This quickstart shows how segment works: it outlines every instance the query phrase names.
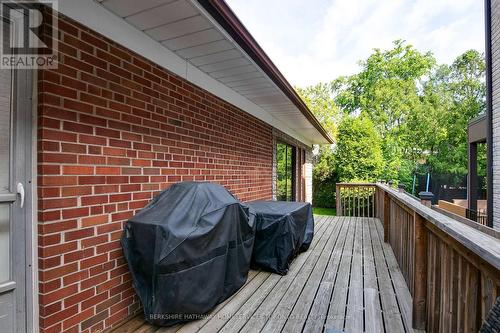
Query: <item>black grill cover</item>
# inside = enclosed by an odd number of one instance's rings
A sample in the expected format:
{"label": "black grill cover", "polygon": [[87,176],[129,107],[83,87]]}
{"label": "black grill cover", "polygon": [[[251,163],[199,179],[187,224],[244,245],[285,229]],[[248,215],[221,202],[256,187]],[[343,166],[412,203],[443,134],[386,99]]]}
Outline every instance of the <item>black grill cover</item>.
{"label": "black grill cover", "polygon": [[215,184],[195,182],[187,182],[173,185],[159,194],[143,209],[126,223],[122,246],[132,274],[134,287],[143,305],[146,320],[155,325],[168,326],[189,320],[197,319],[230,296],[245,283],[249,269],[255,233],[255,216],[223,187]]}
{"label": "black grill cover", "polygon": [[252,256],[252,266],[263,268],[282,275],[287,274],[291,262],[299,253],[308,249],[312,241],[314,232],[314,220],[312,212],[312,206],[308,203],[294,202],[253,201],[246,204],[255,211],[256,217],[256,232],[254,248]]}

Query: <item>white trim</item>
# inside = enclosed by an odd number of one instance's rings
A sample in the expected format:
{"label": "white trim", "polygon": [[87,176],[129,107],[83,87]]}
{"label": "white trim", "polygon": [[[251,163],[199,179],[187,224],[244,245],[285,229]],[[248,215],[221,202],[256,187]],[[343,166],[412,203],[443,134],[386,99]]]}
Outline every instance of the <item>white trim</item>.
{"label": "white trim", "polygon": [[[37,153],[38,147],[37,143],[38,137],[37,128],[38,90],[37,85],[38,75],[38,71],[32,71],[32,123],[31,127],[32,131],[31,135],[32,139],[31,166],[31,173],[32,203],[31,207],[32,211],[31,222],[31,259],[31,273],[30,278],[31,285],[30,292],[32,292],[31,302],[28,306],[27,312],[27,316],[31,315],[31,327],[29,322],[28,325],[28,331],[35,333],[39,333],[39,291],[38,286],[39,282],[38,265],[38,208],[37,157]],[[30,318],[28,316],[28,322]]]}
{"label": "white trim", "polygon": [[98,3],[92,0],[59,0],[59,12],[73,19],[108,38],[152,61],[181,77],[193,83],[250,114],[302,142],[308,146],[312,146],[312,141],[305,138],[281,122],[259,106],[190,64],[185,60],[166,48],[156,41],[124,20],[108,10]]}

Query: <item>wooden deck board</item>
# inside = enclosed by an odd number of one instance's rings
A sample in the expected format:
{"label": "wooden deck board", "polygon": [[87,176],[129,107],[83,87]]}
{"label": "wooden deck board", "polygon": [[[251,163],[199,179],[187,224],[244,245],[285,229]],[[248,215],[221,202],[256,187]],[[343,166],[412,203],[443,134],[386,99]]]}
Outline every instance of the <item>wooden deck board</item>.
{"label": "wooden deck board", "polygon": [[274,310],[266,324],[260,332],[280,332],[287,319],[288,319],[293,308],[302,290],[309,279],[314,269],[320,260],[325,248],[330,244],[329,239],[335,229],[335,225],[332,223],[332,227],[328,228],[323,238],[324,242],[319,243],[314,250],[312,254],[303,266],[299,274],[297,274],[287,290]]}
{"label": "wooden deck board", "polygon": [[[379,287],[379,291],[382,307],[384,323],[384,327],[386,331],[397,332],[403,332],[405,331],[400,310],[391,278],[382,246],[383,246],[383,242],[377,230],[377,224],[369,224],[374,253],[375,263],[377,272]],[[394,257],[393,252],[389,253]]]}
{"label": "wooden deck board", "polygon": [[341,229],[343,225],[343,218],[336,223],[336,227],[333,236],[332,234],[333,239],[328,242],[323,251],[320,258],[308,279],[299,297],[296,301],[290,316],[286,317],[286,323],[282,331],[285,332],[300,332],[304,327],[304,325],[310,314],[317,318],[317,313],[311,309],[313,303],[318,294],[319,285],[324,277],[331,258],[334,253],[333,250],[337,245],[343,241],[339,239]]}
{"label": "wooden deck board", "polygon": [[349,332],[360,332],[364,331],[364,305],[363,303],[364,299],[363,292],[364,294],[363,283],[363,234],[362,229],[364,224],[362,218],[359,217],[355,219],[354,244],[352,261],[348,293],[348,299],[345,323],[345,330]]}
{"label": "wooden deck board", "polygon": [[413,332],[411,331],[421,332],[417,330],[413,330],[411,326],[412,316],[412,302],[411,295],[404,278],[399,268],[397,261],[389,244],[383,242],[383,228],[381,224],[377,224],[376,229],[378,234],[378,238],[382,244],[383,249],[387,264],[393,284],[401,315],[403,318],[402,322],[404,325],[407,332]]}
{"label": "wooden deck board", "polygon": [[348,299],[348,291],[352,261],[352,253],[354,245],[355,217],[347,220],[349,226],[347,232],[346,239],[346,243],[343,250],[336,279],[333,288],[333,294],[331,298],[325,325],[327,329],[344,330],[346,307]]}
{"label": "wooden deck board", "polygon": [[365,332],[383,332],[383,323],[382,310],[379,296],[377,274],[375,264],[374,254],[372,240],[370,236],[370,229],[368,223],[363,223],[363,247],[364,259],[363,263],[364,275],[364,285],[363,289],[364,293],[365,311]]}
{"label": "wooden deck board", "polygon": [[257,310],[249,321],[245,325],[240,332],[260,332],[267,323],[269,321],[274,321],[279,314],[275,313],[275,311],[297,276],[301,277],[301,274],[309,274],[311,266],[318,258],[318,253],[325,245],[334,226],[333,223],[325,227],[325,233],[322,234],[315,246],[304,254],[308,254],[307,260],[304,260],[301,264],[300,270],[293,270],[291,268],[287,275],[282,277],[276,286],[266,298],[266,299]]}
{"label": "wooden deck board", "polygon": [[304,332],[320,332],[322,329],[326,320],[330,302],[332,296],[333,288],[339,267],[339,265],[346,242],[346,237],[349,226],[349,221],[345,218],[341,217],[338,223],[341,223],[341,229],[339,233],[338,240],[334,248],[329,262],[324,275],[321,281],[315,298],[304,327]]}
{"label": "wooden deck board", "polygon": [[279,321],[274,323],[272,331],[296,332],[301,331],[305,321],[309,313],[309,310],[316,294],[320,282],[322,278],[334,246],[338,237],[338,230],[341,226],[341,223],[329,223],[334,225],[334,229],[320,255],[318,260],[311,271],[309,276],[303,275],[301,279],[296,279],[296,287],[290,295],[285,295],[280,306],[286,310],[280,312]]}
{"label": "wooden deck board", "polygon": [[265,280],[269,277],[271,273],[265,272],[260,272],[258,276],[251,281],[253,282],[245,286],[242,291],[235,297],[215,316],[208,321],[202,328],[199,332],[218,332],[227,322],[233,315],[236,312],[240,309],[253,294],[257,290],[258,290]]}
{"label": "wooden deck board", "polygon": [[[242,307],[234,314],[220,331],[221,332],[235,332],[240,331],[242,327],[246,325],[250,318],[257,320],[258,315],[254,314],[264,301],[274,289],[277,284],[281,279],[281,276],[272,273],[262,285]],[[290,270],[289,275],[294,275],[302,265],[308,257],[303,254],[296,259],[292,264]],[[316,233],[319,237],[315,237],[310,247],[311,249],[315,248],[317,243],[325,229],[325,224],[323,219],[317,226],[318,226]]]}
{"label": "wooden deck board", "polygon": [[145,323],[142,317],[135,317],[128,322],[114,329],[112,333],[140,332],[145,333],[196,332],[320,332],[326,329],[335,329],[348,332],[411,332],[411,299],[402,274],[399,270],[390,246],[383,243],[383,230],[379,220],[371,218],[339,217],[316,216],[316,229],[315,236],[309,250],[295,258],[286,277],[266,272],[251,271],[246,284],[232,297],[219,305],[204,319],[173,327],[158,328]]}

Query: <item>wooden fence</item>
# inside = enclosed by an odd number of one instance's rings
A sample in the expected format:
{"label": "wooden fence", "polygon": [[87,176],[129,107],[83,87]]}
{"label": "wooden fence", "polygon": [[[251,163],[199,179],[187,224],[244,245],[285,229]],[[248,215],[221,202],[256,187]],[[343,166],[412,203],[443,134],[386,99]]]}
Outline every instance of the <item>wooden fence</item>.
{"label": "wooden fence", "polygon": [[[495,300],[500,294],[500,239],[492,233],[487,234],[438,212],[428,207],[406,194],[383,184],[343,184],[337,184],[337,215],[360,216],[372,216],[380,219],[384,227],[384,239],[392,248],[411,295],[413,303],[412,320],[414,329],[424,329],[428,332],[477,332]],[[356,194],[360,194],[361,198],[355,198]]]}

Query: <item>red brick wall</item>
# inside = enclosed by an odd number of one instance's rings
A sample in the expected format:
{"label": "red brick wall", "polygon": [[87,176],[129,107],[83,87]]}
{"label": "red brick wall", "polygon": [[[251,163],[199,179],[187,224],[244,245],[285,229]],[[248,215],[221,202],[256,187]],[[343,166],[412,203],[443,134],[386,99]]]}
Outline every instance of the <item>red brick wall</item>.
{"label": "red brick wall", "polygon": [[85,332],[101,330],[119,322],[138,308],[119,242],[124,222],[147,203],[157,192],[175,182],[192,180],[217,182],[225,186],[242,200],[272,199],[272,128],[240,110],[68,19],[59,20],[60,36],[60,62],[58,70],[44,70],[38,72],[38,153],[40,321],[41,332]]}

